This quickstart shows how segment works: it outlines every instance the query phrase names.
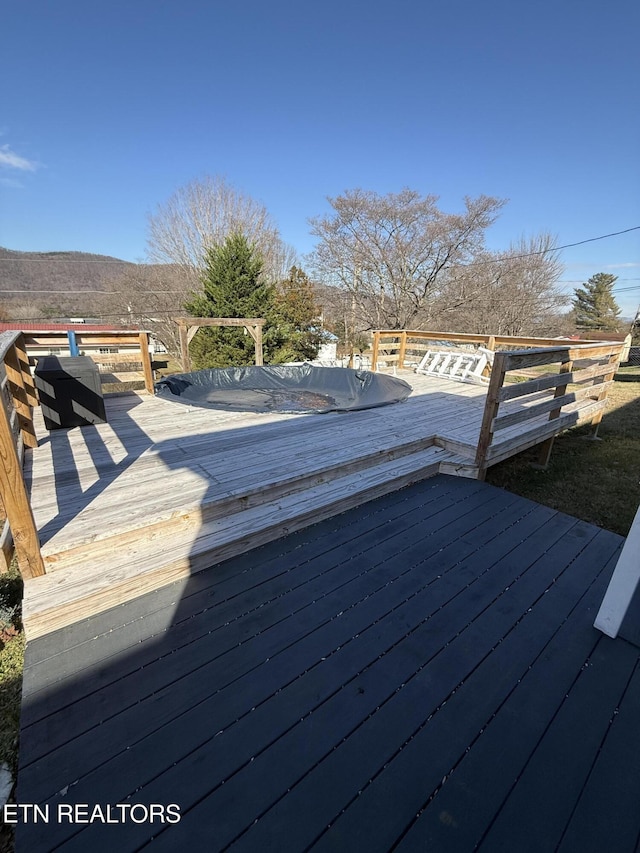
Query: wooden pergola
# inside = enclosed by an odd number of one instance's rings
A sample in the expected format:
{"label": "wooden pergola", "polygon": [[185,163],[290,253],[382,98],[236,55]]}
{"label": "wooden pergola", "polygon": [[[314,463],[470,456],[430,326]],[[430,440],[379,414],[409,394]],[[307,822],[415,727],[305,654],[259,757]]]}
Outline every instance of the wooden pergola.
{"label": "wooden pergola", "polygon": [[189,345],[199,329],[203,327],[243,327],[255,342],[255,365],[263,366],[262,330],[265,320],[260,318],[205,318],[189,317],[187,318],[175,318],[175,322],[178,323],[182,365],[184,372],[189,372],[191,368],[191,361],[189,353]]}

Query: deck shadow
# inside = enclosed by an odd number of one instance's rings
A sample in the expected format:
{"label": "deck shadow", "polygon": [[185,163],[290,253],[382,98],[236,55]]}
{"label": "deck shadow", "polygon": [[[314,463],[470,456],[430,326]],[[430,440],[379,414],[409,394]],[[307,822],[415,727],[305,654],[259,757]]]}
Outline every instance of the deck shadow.
{"label": "deck shadow", "polygon": [[[403,444],[403,431],[407,433],[407,442],[419,436],[426,444],[433,438],[437,425],[429,423],[428,410],[430,395],[421,394],[403,403],[361,411],[283,417],[279,420],[245,424],[232,419],[227,428],[183,436],[176,435],[156,442],[131,413],[145,403],[136,395],[119,398],[117,414],[108,420],[109,432],[98,426],[87,425],[81,428],[81,434],[93,467],[88,473],[76,463],[69,430],[54,430],[40,443],[48,445],[55,477],[52,487],[58,507],[44,523],[39,524],[39,536],[43,545],[91,504],[100,507],[99,498],[108,489],[117,487],[118,480],[145,456],[161,463],[149,488],[162,488],[158,478],[163,465],[170,476],[179,476],[180,472],[202,478],[204,504],[225,493],[224,485],[213,472],[202,467],[213,460],[226,460],[227,468],[236,457],[236,469],[247,469],[254,459],[268,461],[268,442],[273,441],[284,459],[288,453],[287,444],[313,452],[315,438],[334,431],[364,445],[363,454],[376,450],[376,438],[367,446],[366,437],[374,427],[383,436],[386,431],[375,425],[387,424],[389,410],[402,407],[402,431],[396,414],[391,421],[389,443]],[[433,399],[446,408],[456,397],[439,391],[433,394]],[[27,473],[27,482],[33,492],[33,463]],[[149,474],[149,470],[142,468],[136,486]],[[289,475],[295,472],[296,457],[292,454]],[[184,409],[175,404],[177,424]],[[92,481],[88,486],[82,480],[88,476]]]}
{"label": "deck shadow", "polygon": [[[639,651],[623,641],[611,641],[591,627],[622,541],[619,537],[483,483],[440,475],[273,542],[28,644],[26,660],[18,795],[21,802],[50,806],[50,821],[17,826],[17,853],[51,850],[177,850],[317,850],[466,849],[632,849],[639,833],[640,750],[634,748],[640,688]],[[139,804],[122,823],[64,823],[52,818],[59,804]],[[180,806],[179,823],[133,821],[151,804]],[[606,802],[605,822],[591,805]]]}

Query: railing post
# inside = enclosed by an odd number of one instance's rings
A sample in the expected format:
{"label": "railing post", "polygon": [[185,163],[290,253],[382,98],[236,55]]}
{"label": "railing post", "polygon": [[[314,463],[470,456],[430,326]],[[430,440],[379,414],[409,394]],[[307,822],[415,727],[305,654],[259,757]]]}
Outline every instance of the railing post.
{"label": "railing post", "polygon": [[377,364],[379,348],[380,332],[378,331],[374,331],[373,334],[372,356],[371,363],[371,370],[375,372],[377,368]]}
{"label": "railing post", "polygon": [[5,357],[5,364],[7,379],[9,383],[9,387],[18,418],[20,430],[25,447],[36,448],[38,443],[34,428],[32,412],[26,385],[26,378],[23,372],[23,364],[20,358],[20,354],[15,345],[7,350]]}
{"label": "railing post", "polygon": [[4,405],[0,405],[0,486],[5,510],[13,538],[20,571],[23,578],[31,578],[45,574],[35,522],[24,482],[21,463],[14,442],[8,413]]}
{"label": "railing post", "polygon": [[25,390],[28,405],[31,409],[37,407],[39,404],[36,387],[30,368],[29,358],[26,349],[26,345],[24,336],[21,332],[15,341],[14,348],[22,378],[23,386]]}
{"label": "railing post", "polygon": [[[544,469],[546,469],[549,463],[550,457],[554,442],[555,436],[550,437],[540,445],[538,461],[534,467]],[[573,365],[573,360],[563,360],[559,373],[571,373]],[[556,386],[554,394],[554,398],[562,397],[566,394],[567,384]],[[549,418],[550,421],[558,418],[561,413],[561,408],[550,411]]]}
{"label": "railing post", "polygon": [[486,472],[486,457],[493,438],[493,423],[497,415],[500,403],[499,395],[503,384],[508,365],[508,353],[497,352],[495,357],[487,394],[482,422],[476,451],[475,464],[479,470],[479,478],[483,479]]}
{"label": "railing post", "polygon": [[401,333],[399,354],[398,361],[398,368],[403,370],[404,366],[404,361],[406,352],[407,342],[407,331],[403,330]]}
{"label": "railing post", "polygon": [[146,391],[153,395],[155,391],[153,376],[153,372],[149,348],[149,332],[141,332],[139,336],[139,344],[141,352],[141,359],[143,370],[145,386]]}
{"label": "railing post", "polygon": [[179,336],[181,351],[181,359],[183,372],[189,372],[191,368],[191,363],[189,353],[189,346],[187,325],[177,320],[179,324]]}
{"label": "railing post", "polygon": [[[608,362],[612,367],[612,371],[604,376],[602,380],[603,387],[598,396],[598,401],[605,401],[608,395],[608,383],[613,380],[619,367],[622,351],[616,355],[609,356]],[[598,434],[599,428],[603,415],[603,411],[599,411],[594,417],[590,423],[595,426],[593,437],[596,438]]]}

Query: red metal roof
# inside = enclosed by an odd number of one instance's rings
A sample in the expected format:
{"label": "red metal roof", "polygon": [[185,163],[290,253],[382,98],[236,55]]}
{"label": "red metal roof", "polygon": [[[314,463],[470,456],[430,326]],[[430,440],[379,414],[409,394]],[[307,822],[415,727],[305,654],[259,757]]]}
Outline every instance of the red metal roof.
{"label": "red metal roof", "polygon": [[71,323],[53,323],[31,322],[25,323],[24,321],[15,323],[9,322],[0,322],[0,332],[7,331],[40,332],[63,332],[72,331],[83,332],[102,331],[106,332],[119,331],[129,331],[134,332],[139,330],[133,327],[119,327],[112,325],[102,325]]}

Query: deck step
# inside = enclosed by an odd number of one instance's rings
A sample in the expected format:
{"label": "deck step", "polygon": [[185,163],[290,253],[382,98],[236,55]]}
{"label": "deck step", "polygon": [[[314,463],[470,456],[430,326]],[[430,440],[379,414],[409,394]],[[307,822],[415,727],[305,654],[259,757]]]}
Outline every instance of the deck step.
{"label": "deck step", "polygon": [[[469,462],[444,449],[435,446],[389,460],[281,496],[221,518],[215,518],[175,531],[168,537],[166,524],[141,531],[129,542],[119,542],[116,550],[112,539],[91,542],[84,548],[48,556],[47,575],[27,581],[23,606],[23,618],[28,639],[32,639],[116,605],[131,597],[142,594],[208,568],[219,562],[405,486],[428,478],[440,472],[442,466],[451,474],[451,466],[459,466],[464,477]],[[109,567],[97,576],[90,570],[97,562]]]}
{"label": "deck step", "polygon": [[84,494],[78,496],[77,507],[66,505],[63,512],[45,530],[47,537],[40,546],[47,570],[55,568],[61,554],[65,559],[75,553],[86,554],[88,546],[120,548],[157,530],[170,537],[200,527],[207,522],[226,517],[351,474],[428,449],[433,446],[433,439],[421,439],[363,454],[348,447],[338,447],[330,454],[309,455],[297,460],[293,470],[276,472],[271,461],[254,461],[249,469],[243,472],[243,462],[237,463],[232,471],[220,470],[215,459],[196,458],[188,480],[173,477],[162,462],[157,462],[157,472],[154,477],[140,477],[140,482],[123,490],[121,481],[110,502],[88,500]]}

